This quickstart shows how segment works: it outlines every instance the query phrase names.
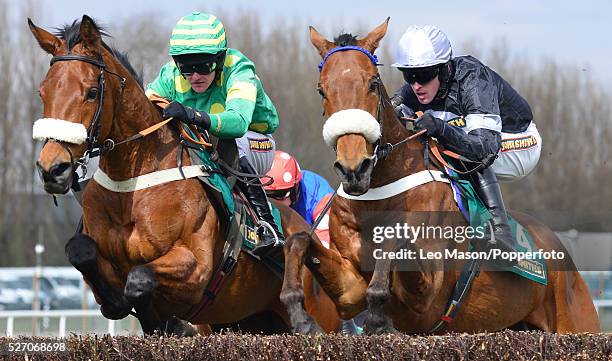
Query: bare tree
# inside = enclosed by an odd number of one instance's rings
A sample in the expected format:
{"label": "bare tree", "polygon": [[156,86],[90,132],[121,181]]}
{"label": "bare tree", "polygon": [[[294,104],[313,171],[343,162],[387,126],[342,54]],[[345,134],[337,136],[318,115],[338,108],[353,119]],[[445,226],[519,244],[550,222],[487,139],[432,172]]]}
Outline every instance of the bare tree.
{"label": "bare tree", "polygon": [[[510,207],[518,209],[573,210],[576,224],[588,229],[600,229],[603,223],[598,214],[612,211],[612,187],[605,187],[604,182],[612,176],[612,167],[607,159],[611,155],[612,123],[610,119],[610,95],[582,69],[550,59],[535,61],[526,55],[513,53],[505,40],[499,39],[489,47],[468,50],[506,78],[532,105],[535,121],[544,139],[541,160],[534,173],[520,181],[503,186],[506,200]],[[22,9],[20,25],[15,32],[0,32],[0,159],[0,248],[0,265],[24,265],[33,263],[33,249],[41,224],[48,252],[44,255],[49,264],[65,264],[62,245],[70,236],[81,212],[77,205],[67,199],[60,199],[60,208],[54,208],[49,195],[44,195],[34,168],[40,145],[31,140],[32,121],[41,116],[41,105],[36,90],[48,67],[49,56],[39,48],[26,26],[26,16],[36,18],[44,11],[37,4],[38,14],[32,3],[26,3]],[[334,157],[333,151],[323,143],[321,132],[323,123],[321,99],[316,90],[319,75],[317,65],[321,59],[309,41],[307,25],[297,20],[277,20],[264,26],[253,12],[226,14],[221,10],[217,15],[225,22],[229,46],[240,50],[256,64],[256,72],[279,112],[280,126],[275,135],[279,147],[294,154],[304,168],[319,172],[337,186],[337,178],[331,167]],[[172,27],[151,26],[150,20],[159,15],[152,12],[113,23],[107,30],[115,36],[109,42],[130,53],[132,63],[144,72],[145,83],[154,79],[163,63],[170,61],[166,49]],[[393,94],[403,81],[398,71],[391,67],[393,42],[384,40],[376,53],[385,65],[379,69],[389,94]],[[9,28],[8,2],[0,0],[0,28]],[[338,24],[315,24],[319,30],[332,37],[339,34]],[[355,35],[364,35],[369,29],[363,24],[347,24],[347,29],[356,29]],[[563,228],[571,222],[564,219],[543,219],[556,228]]]}
{"label": "bare tree", "polygon": [[612,154],[608,140],[611,133],[609,94],[584,71],[577,66],[561,63],[553,59],[543,59],[536,61],[524,55],[512,54],[506,41],[502,39],[497,41],[486,51],[471,49],[507,80],[527,99],[533,109],[534,119],[543,139],[540,162],[533,173],[521,180],[503,186],[507,203],[513,208],[534,211],[543,215],[545,221],[557,229],[577,227],[587,230],[601,230],[607,227],[612,210],[612,188],[603,186],[602,181],[612,176],[612,168],[606,159]]}
{"label": "bare tree", "polygon": [[[13,129],[12,124],[15,120],[10,118],[10,113],[9,108],[13,100],[11,92],[13,60],[9,32],[4,31],[0,33],[0,44],[4,45],[0,48],[0,73],[4,75],[0,79],[0,165],[0,169],[6,170],[0,172],[0,200],[3,204],[0,207],[0,249],[6,250],[9,246],[9,240],[7,236],[6,227],[3,221],[6,219],[7,211],[6,201],[11,191],[9,184],[9,170],[11,140],[13,137]],[[0,28],[5,29],[9,28],[8,7],[4,1],[0,1]]]}

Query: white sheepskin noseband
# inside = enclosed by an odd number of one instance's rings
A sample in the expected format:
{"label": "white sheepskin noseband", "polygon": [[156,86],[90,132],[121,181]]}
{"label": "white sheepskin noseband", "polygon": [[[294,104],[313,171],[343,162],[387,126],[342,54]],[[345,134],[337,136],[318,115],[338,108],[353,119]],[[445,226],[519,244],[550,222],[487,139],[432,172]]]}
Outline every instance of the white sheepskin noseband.
{"label": "white sheepskin noseband", "polygon": [[380,126],[376,119],[368,112],[361,109],[345,109],[337,112],[331,115],[324,124],[323,131],[323,137],[325,142],[330,146],[335,146],[338,138],[343,135],[348,134],[360,134],[364,136],[369,143],[375,143],[381,136]]}
{"label": "white sheepskin noseband", "polygon": [[42,118],[34,122],[33,129],[33,140],[41,140],[54,139],[56,140],[74,144],[81,144],[85,142],[87,138],[87,131],[83,124],[70,122],[65,120],[52,118]]}

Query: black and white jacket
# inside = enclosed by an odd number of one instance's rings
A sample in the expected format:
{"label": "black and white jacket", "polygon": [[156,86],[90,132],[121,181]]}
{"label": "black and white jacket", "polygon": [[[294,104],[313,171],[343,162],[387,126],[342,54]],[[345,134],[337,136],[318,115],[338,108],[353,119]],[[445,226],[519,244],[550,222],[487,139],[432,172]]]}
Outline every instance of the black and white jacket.
{"label": "black and white jacket", "polygon": [[[448,139],[452,144],[444,144],[444,139],[439,139],[442,143],[474,160],[479,160],[498,151],[501,144],[501,132],[508,133],[523,133],[531,123],[533,117],[531,109],[527,101],[498,74],[471,56],[461,56],[451,59],[454,73],[451,78],[446,97],[442,99],[436,98],[429,104],[424,105],[419,102],[410,85],[406,84],[399,89],[397,93],[402,96],[404,104],[413,110],[431,113],[434,117],[462,130],[464,135],[457,138],[458,132],[453,131],[455,139]],[[457,140],[461,140],[461,144],[456,144]]]}

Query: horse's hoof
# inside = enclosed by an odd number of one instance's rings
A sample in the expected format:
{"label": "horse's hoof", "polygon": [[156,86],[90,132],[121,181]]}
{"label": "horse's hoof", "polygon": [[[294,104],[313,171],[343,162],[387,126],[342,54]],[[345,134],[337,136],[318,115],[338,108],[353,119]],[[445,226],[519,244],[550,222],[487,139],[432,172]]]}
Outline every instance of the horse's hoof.
{"label": "horse's hoof", "polygon": [[324,332],[317,324],[316,322],[312,321],[308,322],[301,323],[294,328],[294,332],[299,334],[306,335],[312,335],[323,334]]}
{"label": "horse's hoof", "polygon": [[364,333],[367,335],[373,335],[394,334],[399,334],[400,332],[396,329],[393,327],[389,327],[387,326],[383,327],[369,328],[366,326],[365,330],[364,328]]}
{"label": "horse's hoof", "polygon": [[101,305],[100,310],[103,316],[108,319],[113,320],[120,320],[128,316],[129,315],[131,310],[127,310],[125,309],[107,305]]}
{"label": "horse's hoof", "polygon": [[197,329],[188,322],[180,319],[174,316],[166,321],[165,327],[163,331],[167,334],[172,335],[179,337],[192,337],[198,334]]}
{"label": "horse's hoof", "polygon": [[305,327],[298,327],[296,331],[295,332],[299,334],[306,335],[319,335],[324,333],[322,329],[317,326],[309,325]]}
{"label": "horse's hoof", "polygon": [[366,320],[364,328],[364,333],[368,335],[396,334],[400,332],[394,328],[392,320],[388,316],[384,316],[381,318],[377,317],[373,317]]}

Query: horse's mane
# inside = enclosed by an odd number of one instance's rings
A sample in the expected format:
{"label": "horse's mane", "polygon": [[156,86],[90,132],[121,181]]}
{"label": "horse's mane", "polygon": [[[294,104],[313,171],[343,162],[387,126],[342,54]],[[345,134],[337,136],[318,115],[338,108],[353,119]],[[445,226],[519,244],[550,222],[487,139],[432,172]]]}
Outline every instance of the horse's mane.
{"label": "horse's mane", "polygon": [[[80,30],[81,21],[76,20],[71,24],[64,24],[63,26],[56,28],[54,34],[66,42],[69,50],[70,50],[81,41]],[[122,52],[113,47],[108,46],[105,42],[102,42],[103,46],[121,63],[136,80],[142,89],[143,87],[143,77],[142,72],[136,71],[129,61],[128,56],[126,52]],[[111,37],[104,27],[101,27],[94,23],[94,24],[103,37]]]}
{"label": "horse's mane", "polygon": [[343,33],[334,38],[334,44],[337,46],[342,46],[357,45],[357,36],[353,35],[349,33]]}

